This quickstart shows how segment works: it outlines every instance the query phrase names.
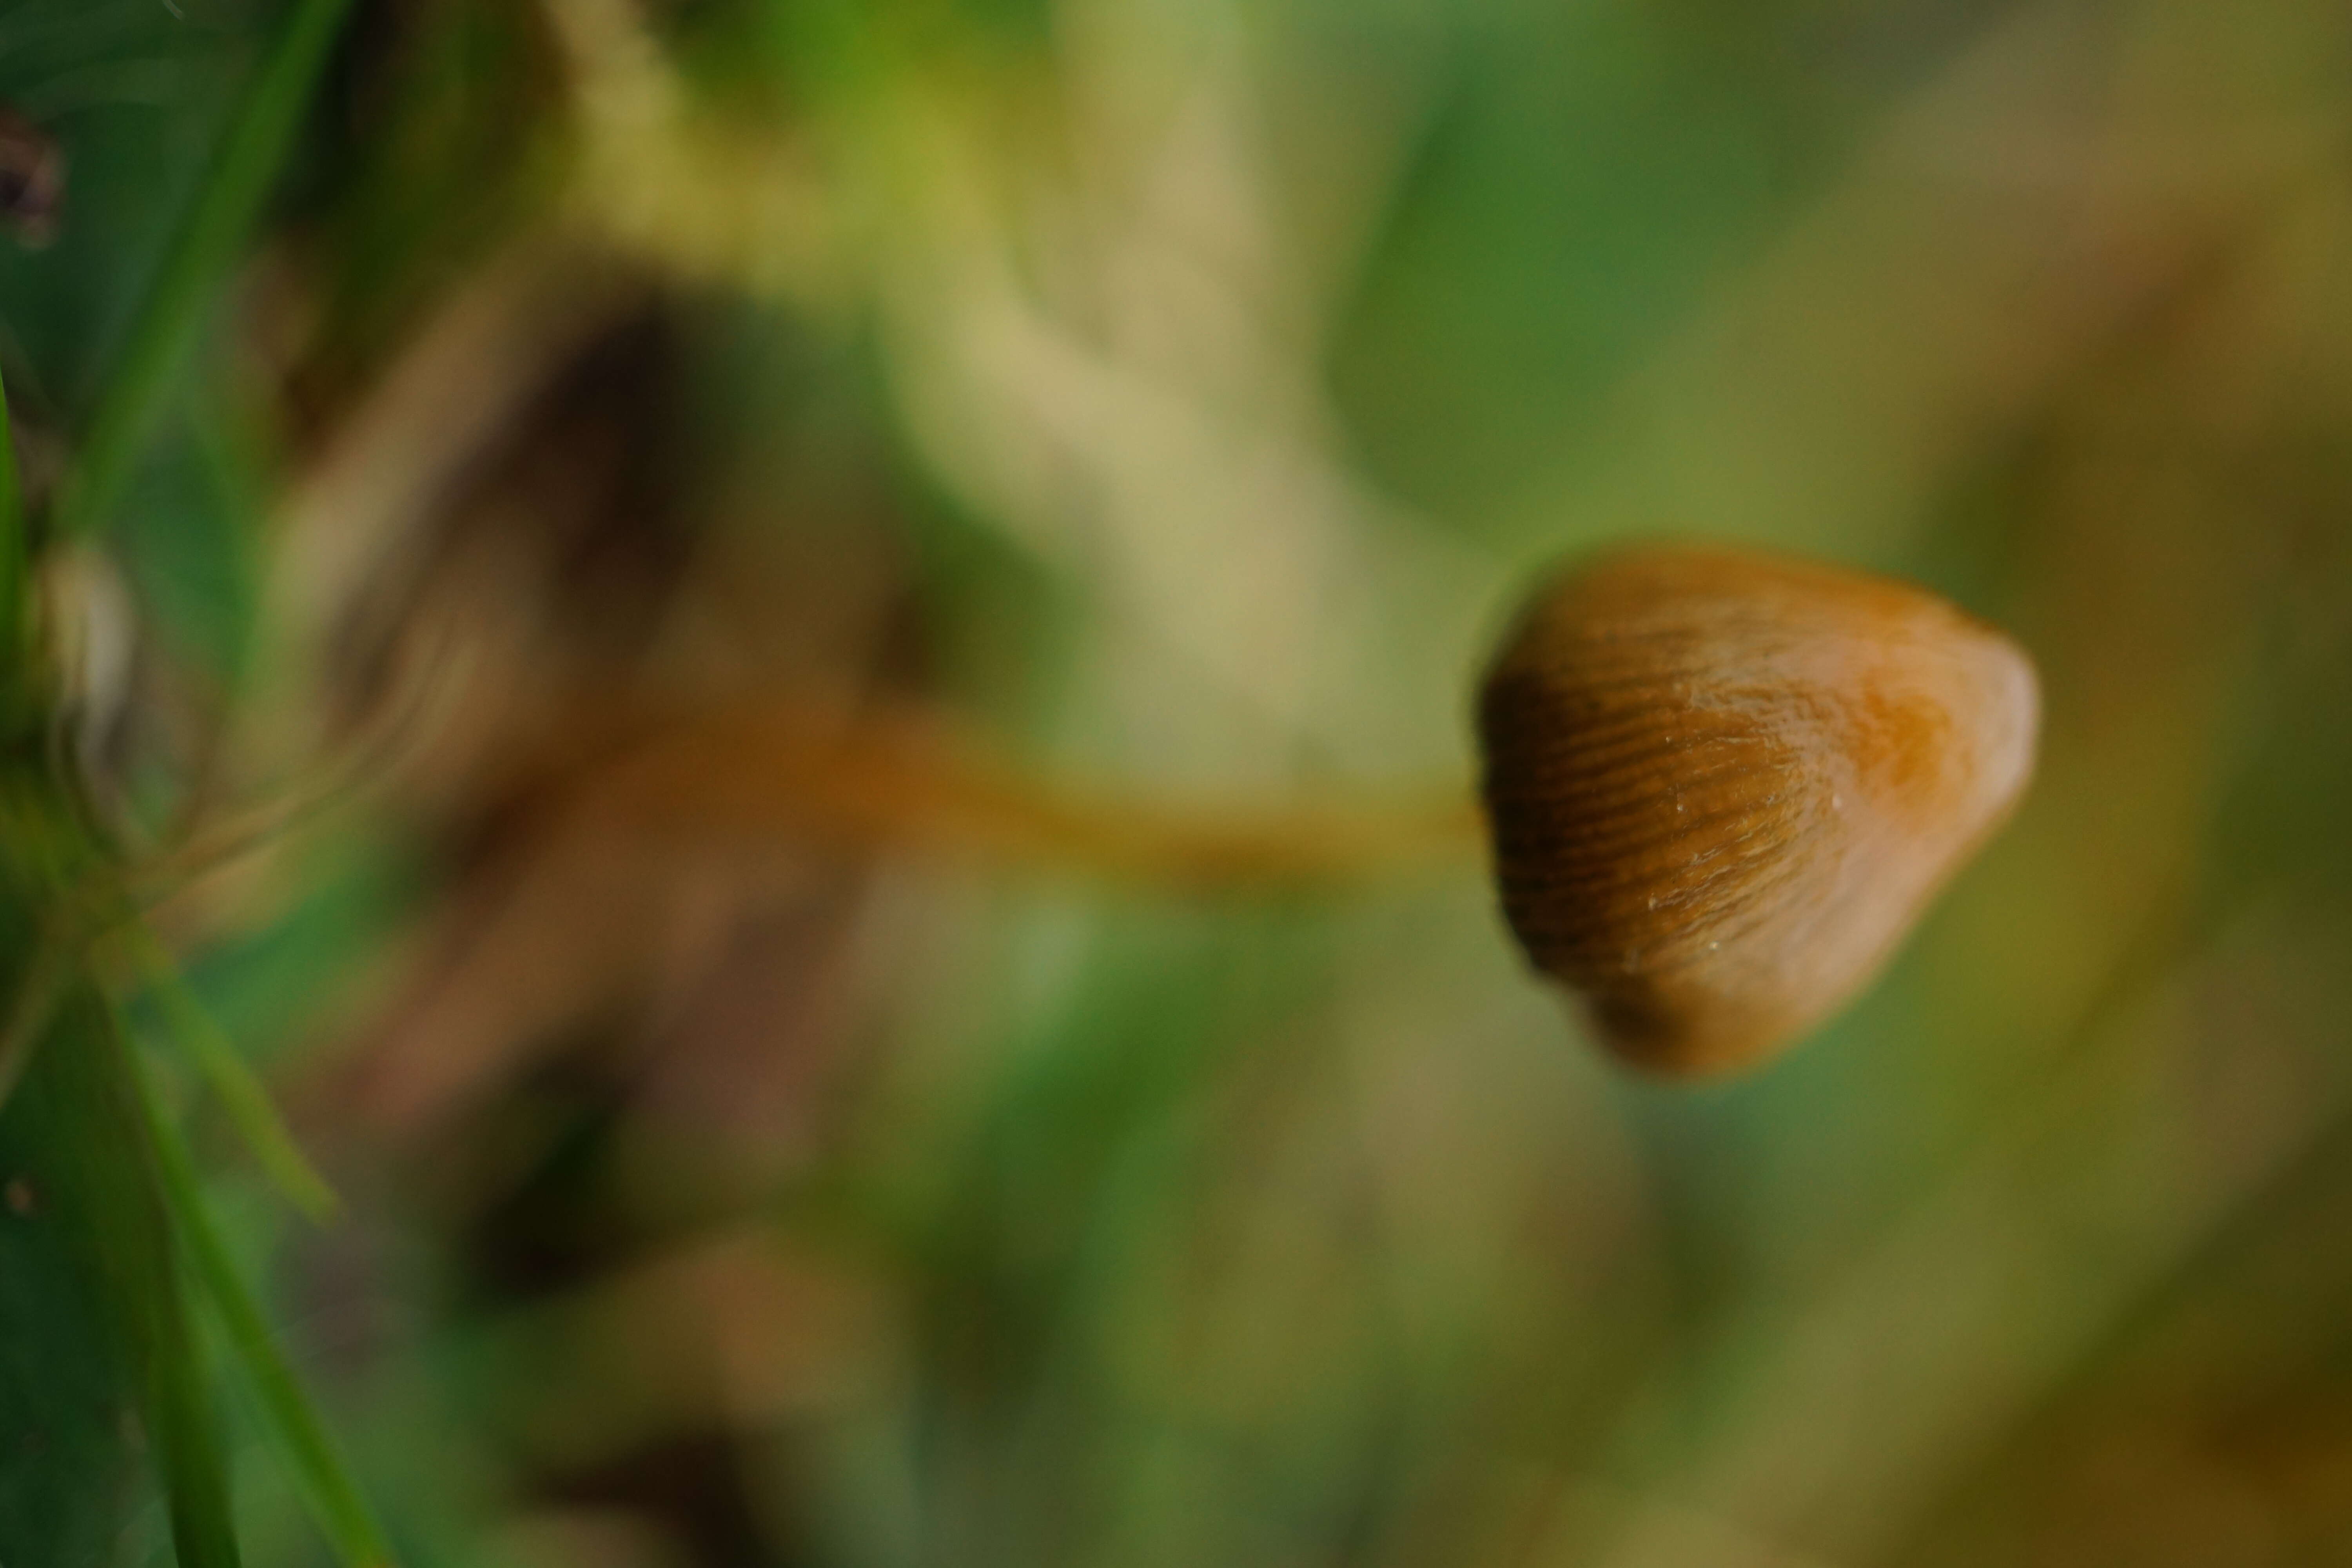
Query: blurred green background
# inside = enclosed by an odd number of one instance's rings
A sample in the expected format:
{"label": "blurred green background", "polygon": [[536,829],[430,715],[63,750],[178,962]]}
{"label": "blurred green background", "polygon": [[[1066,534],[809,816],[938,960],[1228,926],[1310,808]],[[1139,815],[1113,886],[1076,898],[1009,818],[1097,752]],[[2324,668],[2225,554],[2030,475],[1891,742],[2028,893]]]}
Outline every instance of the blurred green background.
{"label": "blurred green background", "polygon": [[[2352,13],[2316,0],[4,0],[0,99],[56,143],[66,188],[53,242],[0,238],[0,357],[36,550],[50,771],[121,864],[161,879],[149,921],[186,984],[111,980],[163,1119],[192,1145],[212,1215],[398,1562],[420,1568],[1428,1564],[1696,1568],[2352,1563]],[[1544,563],[1645,532],[1752,540],[1917,579],[2014,632],[2043,672],[2042,769],[2026,805],[1860,1002],[1793,1055],[1734,1082],[1664,1087],[1616,1071],[1517,962],[1471,841],[1426,849],[1433,808],[1467,789],[1467,698],[1488,647]],[[109,1226],[15,1176],[0,1215],[0,1563],[43,1568],[170,1561],[154,1433],[122,1405],[142,1364],[98,1331],[68,1227]],[[368,1531],[325,1528],[230,1312],[191,1329],[248,1563],[363,1562]],[[343,1206],[315,1224],[247,1148],[254,1120],[165,1037],[214,1027],[264,1079]],[[79,1137],[58,1037],[0,1122],[0,1179],[115,1148]],[[1302,844],[1339,866],[1304,888],[1213,849]],[[301,25],[331,41],[314,74],[270,75]],[[240,141],[273,89],[301,117]],[[21,990],[37,925],[10,916]]]}

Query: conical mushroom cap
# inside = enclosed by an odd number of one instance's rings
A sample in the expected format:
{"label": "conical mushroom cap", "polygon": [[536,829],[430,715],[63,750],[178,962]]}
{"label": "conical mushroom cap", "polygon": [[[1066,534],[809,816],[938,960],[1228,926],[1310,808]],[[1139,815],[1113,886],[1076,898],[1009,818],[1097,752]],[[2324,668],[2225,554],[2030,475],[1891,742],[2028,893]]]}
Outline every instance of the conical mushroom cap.
{"label": "conical mushroom cap", "polygon": [[1581,995],[1612,1050],[1642,1068],[1694,1074],[1748,1065],[1813,1027],[1870,981],[1937,891],[2011,810],[2031,773],[2040,707],[2032,666],[2015,643],[1926,592],[1881,578],[1758,552],[1709,546],[1627,549],[1577,566],[1542,589],[1486,679],[1477,712],[1496,876],[1505,913],[1533,965]]}

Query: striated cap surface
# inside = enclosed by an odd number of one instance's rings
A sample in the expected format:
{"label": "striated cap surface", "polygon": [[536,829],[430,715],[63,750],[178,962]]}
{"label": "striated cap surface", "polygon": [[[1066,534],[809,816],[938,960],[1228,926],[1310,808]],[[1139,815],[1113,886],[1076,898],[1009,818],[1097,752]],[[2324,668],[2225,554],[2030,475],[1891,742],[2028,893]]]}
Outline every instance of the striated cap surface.
{"label": "striated cap surface", "polygon": [[1645,545],[1582,563],[1542,588],[1487,674],[1476,712],[1496,871],[1505,913],[1533,965],[1582,996],[1611,1049],[1636,1066],[1679,1074],[1726,1070],[1756,1061],[1822,1021],[1873,977],[1934,895],[2013,807],[2032,772],[2040,703],[2032,662],[2011,639],[1925,591],[1882,578],[1758,552],[1717,547]]}

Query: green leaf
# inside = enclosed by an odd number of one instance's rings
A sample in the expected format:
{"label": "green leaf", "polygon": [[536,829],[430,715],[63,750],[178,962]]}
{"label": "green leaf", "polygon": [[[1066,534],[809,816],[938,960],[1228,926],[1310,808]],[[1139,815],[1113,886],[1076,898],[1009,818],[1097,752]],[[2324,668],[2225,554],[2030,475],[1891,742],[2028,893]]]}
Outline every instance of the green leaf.
{"label": "green leaf", "polygon": [[24,965],[5,1010],[0,1010],[0,1108],[6,1107],[51,1026],[70,970],[71,959],[68,946],[51,932],[42,932],[34,939],[33,950]]}
{"label": "green leaf", "polygon": [[134,317],[184,217],[198,195],[255,56],[251,23],[176,16],[164,5],[96,5],[87,0],[0,0],[0,99],[38,124],[61,143],[68,170],[62,219],[55,242],[38,249],[0,241],[0,341],[21,412],[50,426],[83,428],[125,343]]}
{"label": "green leaf", "polygon": [[[43,1286],[55,1298],[86,1298],[95,1308],[81,1324],[38,1323],[27,1343],[32,1354],[50,1354],[50,1334],[70,1348],[78,1337],[102,1329],[121,1385],[132,1391],[164,1485],[181,1568],[234,1568],[240,1562],[232,1524],[226,1461],[211,1409],[209,1376],[190,1331],[151,1128],[136,1071],[106,1003],[85,975],[68,989],[50,1034],[32,1061],[6,1116],[26,1142],[36,1213],[51,1204],[62,1250],[47,1260],[57,1274]],[[62,1479],[72,1529],[111,1529],[123,1496],[93,1435],[92,1385],[57,1417],[73,1421],[79,1447],[100,1460],[96,1479]],[[0,1561],[35,1563],[87,1560],[26,1550]],[[119,1435],[127,1431],[118,1403],[100,1408]],[[44,1407],[27,1404],[27,1416],[39,1419]]]}
{"label": "green leaf", "polygon": [[155,635],[159,654],[205,679],[208,700],[226,705],[237,700],[247,678],[261,589],[259,539],[268,507],[262,461],[251,448],[258,442],[243,429],[234,394],[215,377],[197,377],[183,409],[150,448],[109,527],[109,539]]}
{"label": "green leaf", "polygon": [[136,1428],[136,1399],[123,1362],[107,1331],[87,1242],[89,1202],[72,1154],[68,1065],[52,1062],[33,1071],[0,1116],[0,1563],[98,1563],[112,1560],[111,1544],[138,1497],[139,1469],[131,1439]]}
{"label": "green leaf", "polygon": [[171,1035],[195,1064],[266,1174],[288,1199],[314,1222],[328,1219],[339,1207],[336,1194],[298,1144],[268,1092],[235,1047],[188,989],[168,952],[144,925],[133,921],[122,933],[141,983],[153,997]]}
{"label": "green leaf", "polygon": [[350,0],[299,0],[226,136],[201,195],[173,244],[133,324],[128,346],[106,389],[57,511],[58,531],[66,538],[89,536],[105,522],[156,424],[280,167]]}
{"label": "green leaf", "polygon": [[151,1098],[148,1111],[165,1191],[195,1274],[205,1291],[248,1378],[286,1459],[300,1481],[320,1526],[347,1568],[387,1568],[394,1561],[390,1547],[327,1427],[292,1369],[206,1208],[194,1164],[177,1131],[156,1110]]}

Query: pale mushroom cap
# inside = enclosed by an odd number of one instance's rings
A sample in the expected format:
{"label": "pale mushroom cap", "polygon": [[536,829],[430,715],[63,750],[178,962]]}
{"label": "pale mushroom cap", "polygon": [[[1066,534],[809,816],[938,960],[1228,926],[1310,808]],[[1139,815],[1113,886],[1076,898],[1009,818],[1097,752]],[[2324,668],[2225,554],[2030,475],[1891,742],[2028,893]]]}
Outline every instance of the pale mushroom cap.
{"label": "pale mushroom cap", "polygon": [[1654,546],[1620,552],[1578,566],[1543,589],[1487,676],[1478,710],[1486,797],[1504,910],[1533,964],[1585,997],[1608,1044],[1628,1061],[1667,1071],[1699,1072],[1750,1063],[1823,1020],[1872,978],[1933,896],[2014,805],[2031,773],[2040,705],[2032,663],[2009,638],[1923,591],[1883,579],[1761,553],[1715,547]]}

